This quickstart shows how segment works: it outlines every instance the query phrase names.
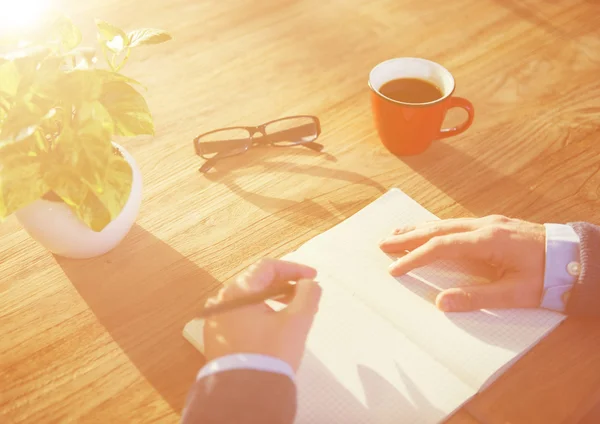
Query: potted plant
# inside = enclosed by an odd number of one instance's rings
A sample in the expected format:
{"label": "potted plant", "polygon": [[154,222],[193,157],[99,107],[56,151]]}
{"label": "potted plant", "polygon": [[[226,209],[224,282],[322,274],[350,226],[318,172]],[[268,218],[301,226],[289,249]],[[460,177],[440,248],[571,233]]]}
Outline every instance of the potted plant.
{"label": "potted plant", "polygon": [[86,258],[103,254],[115,247],[127,234],[136,220],[142,197],[142,183],[139,169],[133,157],[120,145],[115,143],[115,138],[154,134],[153,120],[144,97],[134,87],[142,85],[120,73],[135,47],[161,43],[172,39],[165,31],[147,28],[126,32],[106,22],[96,21],[99,44],[108,66],[107,70],[96,67],[95,51],[79,46],[82,40],[81,32],[66,16],[60,16],[24,36],[1,39],[0,46],[10,52],[0,57],[0,220],[13,214],[32,237],[54,254],[74,258]]}

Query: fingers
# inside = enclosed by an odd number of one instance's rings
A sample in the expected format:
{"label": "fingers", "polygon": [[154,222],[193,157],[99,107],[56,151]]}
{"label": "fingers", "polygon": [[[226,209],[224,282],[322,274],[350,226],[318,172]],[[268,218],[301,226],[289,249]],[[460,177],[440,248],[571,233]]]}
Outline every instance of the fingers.
{"label": "fingers", "polygon": [[457,288],[448,289],[440,293],[436,299],[436,306],[441,310],[447,312],[463,312],[484,309],[527,308],[539,306],[541,291],[536,285],[528,284],[521,279],[513,278],[507,278],[493,283]]}
{"label": "fingers", "polygon": [[303,279],[312,279],[316,277],[316,270],[308,266],[296,263],[286,261],[271,259],[262,259],[251,266],[237,278],[235,282],[224,287],[220,295],[223,300],[228,300],[248,293],[261,291],[265,289],[275,282],[296,281]]}
{"label": "fingers", "polygon": [[460,218],[462,219],[453,219],[432,221],[416,226],[405,227],[396,229],[393,234],[380,242],[380,248],[387,253],[393,253],[402,252],[415,249],[434,237],[456,233],[471,231],[481,228],[482,224],[478,219]]}
{"label": "fingers", "polygon": [[205,308],[213,306],[218,304],[219,303],[219,299],[218,296],[214,296],[207,299],[204,306]]}
{"label": "fingers", "polygon": [[[206,308],[208,308],[212,306],[215,306],[220,303],[221,292],[220,292],[215,296],[211,297],[206,300],[204,306]],[[209,316],[205,321],[206,321],[205,330],[205,332],[208,324],[208,327],[213,328],[215,325],[213,319],[214,318]],[[221,291],[223,290],[222,288]]]}
{"label": "fingers", "polygon": [[473,231],[486,228],[502,226],[523,222],[500,215],[490,215],[478,218],[463,218],[429,221],[413,226],[407,226],[394,230],[391,236],[381,241],[380,246],[383,251],[387,253],[392,253],[403,252],[406,250],[412,250],[434,237],[462,232]]}
{"label": "fingers", "polygon": [[465,258],[486,260],[484,261],[493,262],[494,252],[493,248],[485,234],[482,230],[473,231],[433,237],[423,244],[395,261],[389,268],[389,272],[394,276],[402,275],[412,270],[434,262],[441,259],[461,259]]}
{"label": "fingers", "polygon": [[250,267],[246,273],[242,276],[242,280],[249,290],[255,291],[259,291],[266,288],[276,281],[297,281],[301,279],[311,279],[316,277],[316,270],[308,266],[292,262],[272,259],[262,259]]}
{"label": "fingers", "polygon": [[286,309],[287,313],[313,315],[318,311],[318,307],[322,292],[320,285],[316,281],[308,279],[302,279],[296,283],[296,288],[294,297],[290,300]]}

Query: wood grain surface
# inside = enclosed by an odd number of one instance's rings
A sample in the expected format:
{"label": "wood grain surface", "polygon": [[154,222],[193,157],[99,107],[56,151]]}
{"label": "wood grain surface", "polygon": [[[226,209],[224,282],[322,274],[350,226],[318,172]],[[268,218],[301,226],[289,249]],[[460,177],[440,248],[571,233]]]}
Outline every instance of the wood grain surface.
{"label": "wood grain surface", "polygon": [[[208,296],[258,258],[281,256],[361,209],[391,187],[399,187],[441,218],[499,213],[538,222],[600,221],[600,2],[593,0],[367,0],[248,0],[162,1],[70,0],[59,3],[81,27],[89,44],[94,41],[94,18],[104,19],[124,28],[159,27],[174,33],[173,42],[136,51],[124,73],[145,83],[157,130],[156,137],[141,137],[122,142],[140,164],[144,178],[144,199],[137,225],[118,248],[102,257],[80,261],[55,258],[30,238],[13,217],[0,226],[0,423],[104,422],[109,423],[177,423],[189,387],[203,359],[181,336],[182,328]],[[514,366],[507,374],[448,420],[453,424],[533,424],[578,423],[598,403],[600,392],[600,330],[596,324],[569,320]],[[401,56],[420,56],[447,66],[457,80],[456,95],[470,99],[475,107],[475,123],[466,133],[435,144],[421,156],[398,159],[383,148],[373,127],[367,85],[368,71],[381,60]],[[322,120],[324,154],[300,148],[255,150],[219,163],[215,172],[205,176],[197,172],[202,160],[194,155],[191,138],[202,132],[230,125],[255,125],[291,114],[315,114]],[[449,113],[448,127],[464,119],[464,112]]]}

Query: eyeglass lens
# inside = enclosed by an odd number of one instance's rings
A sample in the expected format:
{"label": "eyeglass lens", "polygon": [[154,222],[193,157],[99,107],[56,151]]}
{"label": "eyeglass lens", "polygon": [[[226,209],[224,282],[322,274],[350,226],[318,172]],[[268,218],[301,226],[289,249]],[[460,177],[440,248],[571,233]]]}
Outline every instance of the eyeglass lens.
{"label": "eyeglass lens", "polygon": [[[318,136],[318,124],[312,117],[292,117],[271,122],[265,125],[264,129],[268,142],[276,146],[281,146],[281,147],[313,142]],[[211,132],[201,136],[197,141],[202,157],[206,159],[211,159],[218,155],[221,157],[231,156],[245,152],[251,146],[252,140],[252,134],[247,129],[241,128],[231,128]]]}
{"label": "eyeglass lens", "polygon": [[318,127],[317,123],[313,118],[307,117],[294,117],[278,120],[270,123],[265,126],[265,132],[270,142],[278,146],[287,146],[313,142],[318,136]]}
{"label": "eyeglass lens", "polygon": [[234,155],[245,152],[251,146],[251,135],[248,130],[241,128],[234,128],[230,129],[225,129],[209,133],[204,135],[198,139],[198,144],[201,149],[201,156],[206,159],[211,159],[218,155],[221,157]]}

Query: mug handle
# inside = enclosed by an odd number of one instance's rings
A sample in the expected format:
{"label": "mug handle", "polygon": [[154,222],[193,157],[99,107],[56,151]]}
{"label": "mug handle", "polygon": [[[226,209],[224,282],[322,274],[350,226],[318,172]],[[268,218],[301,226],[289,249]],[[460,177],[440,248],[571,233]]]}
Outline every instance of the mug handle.
{"label": "mug handle", "polygon": [[441,129],[439,139],[447,138],[453,136],[460,134],[469,128],[473,122],[474,118],[474,108],[471,102],[465,98],[457,97],[451,97],[449,100],[448,110],[455,107],[459,107],[465,109],[468,114],[466,121],[456,127],[450,128]]}

